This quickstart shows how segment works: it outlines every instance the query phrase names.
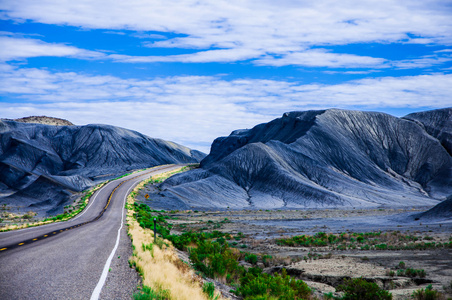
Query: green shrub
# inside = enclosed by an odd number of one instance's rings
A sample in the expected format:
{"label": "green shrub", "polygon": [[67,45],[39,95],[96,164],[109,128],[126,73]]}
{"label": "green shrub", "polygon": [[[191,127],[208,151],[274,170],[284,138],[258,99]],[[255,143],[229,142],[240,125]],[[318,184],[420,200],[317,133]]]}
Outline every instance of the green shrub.
{"label": "green shrub", "polygon": [[337,290],[345,293],[340,299],[345,300],[392,300],[392,294],[387,291],[380,288],[378,286],[376,283],[368,282],[361,278],[355,278],[351,279],[345,280],[344,284],[338,286]]}
{"label": "green shrub", "polygon": [[413,292],[412,297],[412,299],[421,300],[441,300],[445,299],[445,298],[444,294],[443,294],[438,291],[433,289],[431,284],[424,289],[419,289]]}
{"label": "green shrub", "polygon": [[245,261],[254,265],[257,264],[258,259],[256,255],[255,254],[251,254],[249,253],[245,255]]}
{"label": "green shrub", "polygon": [[250,268],[246,274],[240,280],[240,286],[237,290],[237,294],[241,296],[246,300],[265,299],[279,299],[283,300],[302,299],[308,299],[312,293],[310,288],[303,281],[294,279],[287,275],[286,270],[283,269],[282,274],[270,275],[263,273],[261,269],[257,268]]}

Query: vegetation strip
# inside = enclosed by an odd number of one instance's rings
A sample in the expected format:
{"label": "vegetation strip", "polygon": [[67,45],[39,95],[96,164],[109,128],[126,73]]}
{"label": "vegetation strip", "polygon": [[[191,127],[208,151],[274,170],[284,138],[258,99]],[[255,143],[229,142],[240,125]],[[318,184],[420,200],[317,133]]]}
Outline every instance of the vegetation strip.
{"label": "vegetation strip", "polygon": [[295,237],[277,239],[276,244],[281,246],[300,247],[329,247],[333,250],[345,250],[349,249],[370,250],[421,250],[441,248],[452,248],[452,237],[446,242],[442,243],[433,241],[428,235],[421,239],[415,236],[407,234],[403,234],[398,231],[390,233],[384,233],[380,232],[352,233],[328,234],[324,232],[319,232],[312,236],[308,235],[294,236]]}
{"label": "vegetation strip", "polygon": [[[158,237],[154,237],[153,231],[149,228],[141,227],[136,218],[135,203],[135,197],[139,189],[150,182],[169,176],[178,171],[173,171],[153,177],[139,184],[132,192],[129,196],[126,207],[128,209],[127,216],[128,235],[132,238],[133,255],[129,260],[129,265],[135,268],[142,278],[143,282],[143,286],[139,293],[134,294],[134,299],[182,299],[186,300],[201,299],[219,299],[219,294],[212,290],[211,285],[206,284],[204,290],[201,286],[201,278],[191,269],[187,263],[179,259],[174,248],[168,240]],[[161,231],[163,227],[159,227]]]}

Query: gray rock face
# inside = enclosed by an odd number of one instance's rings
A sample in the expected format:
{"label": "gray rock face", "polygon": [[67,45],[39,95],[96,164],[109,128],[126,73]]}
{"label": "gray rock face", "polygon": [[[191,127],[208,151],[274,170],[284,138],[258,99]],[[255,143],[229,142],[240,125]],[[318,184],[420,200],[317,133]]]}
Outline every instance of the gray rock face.
{"label": "gray rock face", "polygon": [[115,177],[128,171],[162,164],[183,163],[195,163],[200,161],[205,155],[201,153],[171,142],[147,137],[137,132],[117,127],[105,125],[65,126],[55,126],[36,124],[29,124],[2,120],[0,124],[0,203],[24,208],[31,207],[39,207],[50,213],[59,208],[61,203],[68,200],[71,193],[75,191],[81,191],[103,179]]}
{"label": "gray rock face", "polygon": [[452,108],[448,108],[444,109],[440,109],[431,111],[409,114],[403,118],[414,121],[419,123],[429,134],[438,139],[451,156],[452,154]]}
{"label": "gray rock face", "polygon": [[[415,121],[413,116],[401,119],[383,113],[350,111],[332,109],[330,110],[285,113],[282,117],[248,130],[236,130],[227,137],[217,138],[212,145],[211,152],[201,163],[200,169],[174,176],[162,184],[163,195],[184,203],[186,207],[213,208],[276,208],[333,207],[374,207],[379,206],[434,205],[452,192],[452,157],[441,143],[436,131],[428,131],[421,121]],[[443,111],[424,112],[422,116],[431,129],[450,126],[450,119],[443,117],[451,112],[451,108]]]}

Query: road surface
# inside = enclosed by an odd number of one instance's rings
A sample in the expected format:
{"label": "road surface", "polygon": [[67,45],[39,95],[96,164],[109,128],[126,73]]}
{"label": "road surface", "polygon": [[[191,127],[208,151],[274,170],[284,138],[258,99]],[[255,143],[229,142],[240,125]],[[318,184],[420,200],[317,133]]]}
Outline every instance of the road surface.
{"label": "road surface", "polygon": [[[121,258],[119,254],[130,253],[130,241],[126,234],[125,221],[125,199],[132,188],[141,181],[153,175],[181,167],[173,165],[171,166],[161,166],[154,169],[133,174],[111,182],[100,189],[93,195],[86,209],[76,217],[68,221],[19,230],[0,233],[0,269],[0,299],[97,299],[99,294],[101,299],[125,299],[131,292],[131,288],[136,287],[137,279],[133,273],[126,275],[124,269],[117,266],[127,264],[128,257]],[[113,261],[110,266],[107,262],[109,258]],[[104,284],[106,278],[107,285]]]}

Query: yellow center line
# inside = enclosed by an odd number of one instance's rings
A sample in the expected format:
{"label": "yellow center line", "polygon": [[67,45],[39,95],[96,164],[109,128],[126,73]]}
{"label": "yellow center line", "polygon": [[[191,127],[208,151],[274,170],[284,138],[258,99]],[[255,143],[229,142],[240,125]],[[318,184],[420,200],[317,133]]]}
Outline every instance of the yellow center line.
{"label": "yellow center line", "polygon": [[8,248],[4,248],[0,249],[0,251],[3,251],[7,249]]}
{"label": "yellow center line", "polygon": [[34,239],[32,240],[34,241],[39,240],[36,238]]}
{"label": "yellow center line", "polygon": [[47,237],[49,235],[44,235],[44,237]]}
{"label": "yellow center line", "polygon": [[19,246],[24,245],[24,243],[20,243],[18,244]]}

